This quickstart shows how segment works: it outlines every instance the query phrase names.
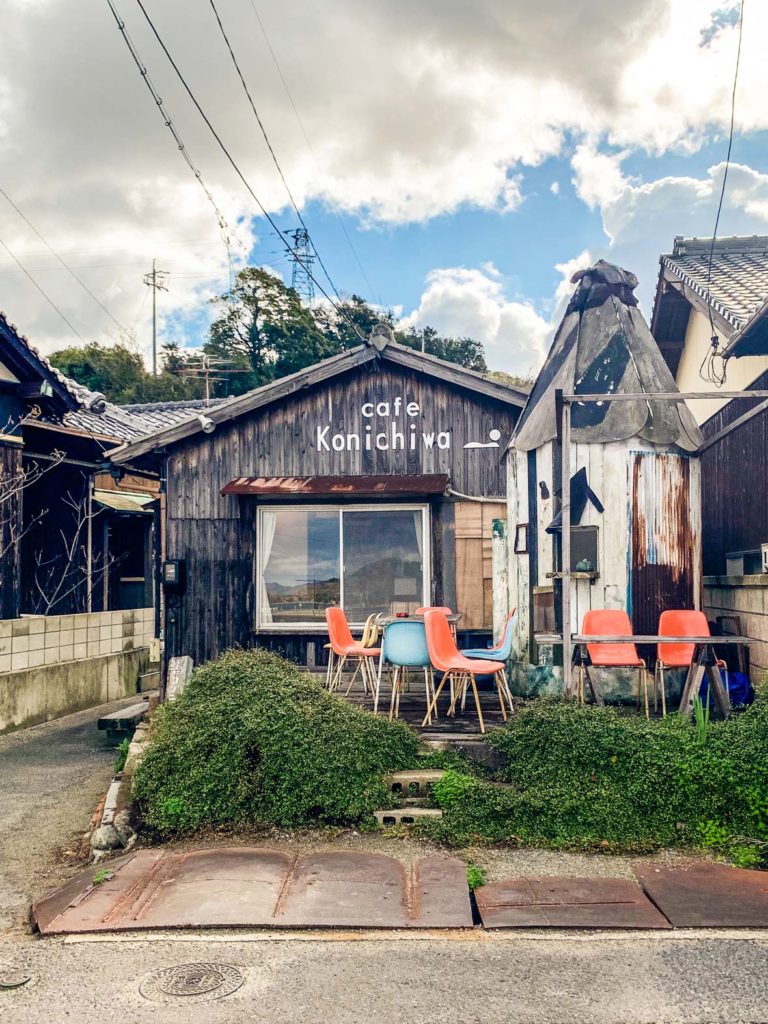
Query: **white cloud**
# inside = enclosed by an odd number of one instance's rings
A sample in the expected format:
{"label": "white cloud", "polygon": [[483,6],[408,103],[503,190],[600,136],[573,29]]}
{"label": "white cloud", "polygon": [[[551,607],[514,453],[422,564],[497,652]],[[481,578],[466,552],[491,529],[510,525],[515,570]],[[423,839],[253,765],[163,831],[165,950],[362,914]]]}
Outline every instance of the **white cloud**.
{"label": "white cloud", "polygon": [[550,330],[550,323],[538,314],[530,303],[506,299],[498,270],[488,265],[481,269],[462,267],[434,269],[427,277],[426,286],[417,308],[402,320],[403,326],[432,326],[445,335],[456,337],[468,336],[483,343],[489,368],[522,375],[535,373],[541,364]]}
{"label": "white cloud", "polygon": [[560,182],[556,180],[551,183],[549,187],[550,191],[554,195],[558,195],[560,192]]}
{"label": "white cloud", "polygon": [[[221,0],[221,11],[297,201],[328,198],[369,224],[419,222],[469,206],[502,212],[514,212],[523,198],[525,169],[561,152],[568,138],[603,139],[620,151],[690,149],[727,126],[736,37],[733,25],[718,26],[715,14],[736,0],[639,0],[630,6],[594,0],[548,0],[544,8],[519,0],[479,0],[472,4],[446,4],[440,0],[369,0],[364,5],[347,0],[296,5],[260,0],[259,11],[313,147],[310,152],[281,84],[248,0]],[[215,220],[156,112],[105,4],[81,0],[10,0],[3,13],[4,51],[0,79],[0,183],[55,246],[67,254],[120,320],[148,334],[141,277],[155,256],[177,273],[160,308],[185,315],[228,281]],[[150,6],[160,32],[268,210],[284,210],[286,197],[235,77],[208,5],[166,0]],[[133,4],[120,0],[129,31],[203,175],[232,224],[257,212],[253,203],[212,143]],[[0,202],[0,237],[21,254],[85,337],[104,336],[112,324],[54,263],[12,211]],[[575,159],[576,184],[587,203],[600,204],[618,237],[632,218],[631,205],[645,202],[623,180],[618,162],[592,143],[581,146]],[[738,127],[745,131],[768,127],[768,64],[761,53],[768,30],[768,4],[747,4],[738,105]],[[27,333],[48,347],[72,340],[70,334],[6,256],[0,259],[0,303]],[[280,242],[264,238],[258,259],[275,260]],[[749,198],[754,216],[762,216],[764,199]]]}
{"label": "white cloud", "polygon": [[621,162],[626,154],[622,153],[610,154],[599,152],[594,141],[590,140],[577,146],[571,160],[575,175],[573,182],[577,195],[592,209],[602,206],[618,197],[629,184],[621,169]]}

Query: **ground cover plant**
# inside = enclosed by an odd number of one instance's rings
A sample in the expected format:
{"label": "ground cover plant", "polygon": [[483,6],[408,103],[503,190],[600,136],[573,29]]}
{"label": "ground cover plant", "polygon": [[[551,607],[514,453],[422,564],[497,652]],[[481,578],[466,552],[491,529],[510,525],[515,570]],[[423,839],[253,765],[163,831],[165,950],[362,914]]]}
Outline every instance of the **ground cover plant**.
{"label": "ground cover plant", "polygon": [[687,717],[672,714],[662,721],[650,721],[612,709],[541,699],[521,708],[506,726],[489,735],[488,742],[503,756],[504,768],[484,779],[451,769],[434,788],[434,799],[445,810],[442,820],[431,820],[419,828],[433,838],[456,846],[494,842],[516,842],[522,845],[644,853],[662,847],[709,846],[744,866],[768,865],[768,700],[760,698],[754,706],[724,722],[710,721],[705,731],[695,729]]}
{"label": "ground cover plant", "polygon": [[414,765],[418,755],[418,738],[409,727],[351,706],[290,663],[266,651],[232,651],[198,669],[180,698],[158,709],[153,721],[151,742],[134,775],[133,793],[146,830],[161,838],[182,835],[208,827],[259,825],[353,824],[369,818],[373,809],[391,806],[392,797],[384,784],[385,774]]}

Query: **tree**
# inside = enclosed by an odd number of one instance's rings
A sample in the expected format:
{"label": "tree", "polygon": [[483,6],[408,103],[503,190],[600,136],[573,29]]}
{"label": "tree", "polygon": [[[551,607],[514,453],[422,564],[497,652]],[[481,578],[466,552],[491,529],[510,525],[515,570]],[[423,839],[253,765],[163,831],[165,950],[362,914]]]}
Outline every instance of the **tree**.
{"label": "tree", "polygon": [[177,371],[189,358],[174,345],[163,346],[161,358],[162,372],[155,376],[148,371],[140,354],[124,343],[107,346],[94,342],[81,347],[73,347],[54,353],[49,361],[65,375],[93,391],[102,393],[110,401],[116,404],[130,404],[198,398],[202,396],[202,382],[180,376]]}
{"label": "tree", "polygon": [[407,332],[396,332],[396,340],[411,348],[419,350],[476,371],[484,373],[488,371],[482,343],[468,337],[454,338],[440,336],[434,328],[426,326],[422,328],[409,328]]}
{"label": "tree", "polygon": [[[229,383],[229,394],[239,394],[301,369],[340,351],[339,340],[323,333],[309,308],[303,305],[296,291],[286,286],[282,280],[263,268],[248,267],[238,272],[234,288],[213,300],[221,310],[221,315],[212,323],[204,351],[212,356],[231,361],[234,367],[250,371],[235,375]],[[219,381],[218,393],[223,390]]]}

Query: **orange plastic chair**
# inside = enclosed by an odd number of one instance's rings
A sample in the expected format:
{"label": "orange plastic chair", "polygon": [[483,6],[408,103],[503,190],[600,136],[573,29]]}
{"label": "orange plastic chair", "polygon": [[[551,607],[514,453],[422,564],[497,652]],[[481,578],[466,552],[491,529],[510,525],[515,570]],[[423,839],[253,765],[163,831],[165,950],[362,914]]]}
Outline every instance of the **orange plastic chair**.
{"label": "orange plastic chair", "polygon": [[373,667],[373,659],[380,657],[380,648],[368,647],[353,639],[344,610],[338,607],[327,607],[326,615],[331,651],[335,658],[335,663],[328,677],[328,689],[333,692],[339,687],[345,665],[350,660],[357,662],[354,673],[345,694],[350,693],[359,672],[361,676],[365,693],[375,692],[375,671]]}
{"label": "orange plastic chair", "polygon": [[437,611],[447,616],[453,614],[451,609],[446,606],[422,606],[424,607],[417,608],[415,614],[422,615],[429,611]]}
{"label": "orange plastic chair", "polygon": [[[662,613],[659,620],[658,631],[659,636],[710,636],[709,624],[705,614],[701,611],[693,610],[667,610]],[[660,685],[662,704],[662,713],[666,715],[666,693],[665,668],[690,668],[694,655],[695,645],[691,643],[677,643],[658,643],[657,648],[657,657],[654,680],[655,688]],[[718,667],[727,668],[725,661],[717,660]]]}
{"label": "orange plastic chair", "polygon": [[[587,644],[590,665],[596,667],[619,667],[638,668],[640,672],[640,686],[638,690],[638,707],[640,702],[640,688],[643,692],[646,717],[650,717],[648,693],[647,667],[643,659],[639,657],[634,643],[620,643],[601,642]],[[591,610],[585,613],[582,626],[582,633],[587,635],[632,636],[633,632],[629,615],[623,610]],[[583,685],[580,689],[580,700],[584,700]]]}
{"label": "orange plastic chair", "polygon": [[427,609],[424,614],[427,645],[433,667],[444,674],[421,725],[426,725],[436,707],[441,692],[447,681],[451,687],[451,700],[448,715],[454,715],[457,703],[461,700],[463,709],[468,688],[472,688],[481,734],[486,731],[476,681],[476,675],[492,675],[496,684],[503,720],[507,719],[506,701],[512,711],[512,702],[503,662],[465,658],[458,649],[448,621],[444,613],[437,609]]}

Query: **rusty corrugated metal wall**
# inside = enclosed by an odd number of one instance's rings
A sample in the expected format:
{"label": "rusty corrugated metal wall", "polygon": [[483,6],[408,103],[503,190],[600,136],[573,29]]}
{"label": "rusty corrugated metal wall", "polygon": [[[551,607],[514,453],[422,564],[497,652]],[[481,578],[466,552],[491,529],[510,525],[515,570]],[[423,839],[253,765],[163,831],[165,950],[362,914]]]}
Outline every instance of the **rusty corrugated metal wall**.
{"label": "rusty corrugated metal wall", "polygon": [[631,615],[634,631],[639,634],[652,634],[656,632],[660,613],[666,609],[694,608],[696,604],[696,573],[698,536],[698,488],[693,488],[691,478],[692,463],[689,458],[671,453],[632,452],[630,464],[630,500],[631,546],[629,557]]}

